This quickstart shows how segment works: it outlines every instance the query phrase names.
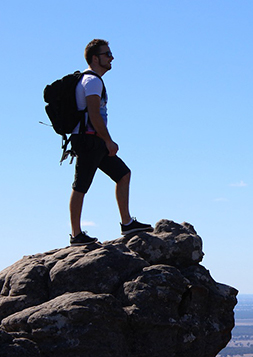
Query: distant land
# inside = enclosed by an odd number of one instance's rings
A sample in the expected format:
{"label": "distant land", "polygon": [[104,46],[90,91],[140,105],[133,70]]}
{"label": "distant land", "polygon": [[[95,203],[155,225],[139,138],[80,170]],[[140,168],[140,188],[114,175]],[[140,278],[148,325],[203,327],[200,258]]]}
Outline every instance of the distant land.
{"label": "distant land", "polygon": [[235,326],[232,332],[232,338],[225,349],[222,350],[216,357],[253,357],[253,294],[249,295],[242,294],[238,294],[238,303],[235,308]]}

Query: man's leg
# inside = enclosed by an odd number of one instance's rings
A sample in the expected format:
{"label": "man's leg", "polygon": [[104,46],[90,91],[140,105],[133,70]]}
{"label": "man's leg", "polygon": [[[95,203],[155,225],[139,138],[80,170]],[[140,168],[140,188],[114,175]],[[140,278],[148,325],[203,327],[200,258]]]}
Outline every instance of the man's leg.
{"label": "man's leg", "polygon": [[120,158],[116,156],[112,157],[106,156],[100,164],[99,168],[106,174],[114,181],[116,182],[116,197],[121,218],[122,221],[121,226],[121,233],[124,235],[139,231],[149,231],[153,230],[150,224],[144,224],[134,219],[130,216],[129,207],[129,190],[130,178],[131,174],[130,170]]}
{"label": "man's leg", "polygon": [[122,222],[122,224],[126,224],[130,222],[131,218],[129,211],[129,192],[130,176],[130,172],[121,178],[121,179],[116,185],[116,197]]}
{"label": "man's leg", "polygon": [[69,208],[70,206],[70,215],[72,230],[72,234],[70,238],[70,242],[71,246],[78,246],[90,244],[97,242],[98,239],[96,238],[89,237],[86,233],[81,231],[81,217],[82,207],[83,203],[84,193],[78,191],[72,190],[72,191]]}
{"label": "man's leg", "polygon": [[135,219],[134,219],[130,216],[129,207],[129,192],[130,176],[130,172],[121,178],[121,179],[116,185],[116,196],[119,209],[122,221],[121,228],[122,234],[124,235],[140,231],[152,231],[153,229],[150,224],[147,224],[139,222]]}
{"label": "man's leg", "polygon": [[84,232],[82,232],[81,223],[81,216],[84,196],[88,191],[96,171],[102,159],[107,155],[108,151],[103,140],[93,135],[72,135],[71,138],[72,147],[77,155],[77,159],[75,169],[75,176],[72,188],[73,188],[70,200],[69,209],[70,207],[70,217],[72,230],[72,234],[70,238],[70,245],[79,245],[90,244],[95,242],[99,239],[90,237]]}
{"label": "man's leg", "polygon": [[84,197],[84,193],[73,190],[72,189],[72,194],[71,194],[69,207],[70,209],[70,218],[72,230],[72,236],[74,237],[81,233],[81,217],[83,201]]}

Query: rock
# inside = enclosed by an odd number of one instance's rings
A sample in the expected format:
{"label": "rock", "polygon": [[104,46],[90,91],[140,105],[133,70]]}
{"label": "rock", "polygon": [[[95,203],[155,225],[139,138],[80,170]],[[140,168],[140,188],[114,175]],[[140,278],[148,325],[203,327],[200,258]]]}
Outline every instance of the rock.
{"label": "rock", "polygon": [[11,335],[0,329],[0,357],[39,357],[41,356],[40,352],[35,343],[30,340],[23,338],[13,338]]}
{"label": "rock", "polygon": [[149,265],[146,261],[140,258],[136,253],[132,252],[123,244],[107,244],[92,251],[87,252],[86,254],[80,253],[80,247],[76,248],[76,252],[74,256],[69,256],[57,262],[52,268],[49,273],[50,281],[50,291],[51,297],[59,296],[67,291],[72,292],[80,291],[80,287],[85,291],[90,291],[96,293],[114,293],[123,283],[128,277],[139,271],[144,267]]}
{"label": "rock", "polygon": [[149,234],[144,232],[134,236],[130,239],[126,237],[116,240],[119,242],[125,243],[127,247],[136,252],[144,259],[151,264],[170,264],[176,266],[186,266],[198,263],[202,260],[204,254],[202,251],[202,241],[190,224],[185,222],[181,225],[169,220],[160,220],[155,227],[154,234]]}
{"label": "rock", "polygon": [[0,357],[5,356],[82,357],[151,357],[214,357],[229,342],[234,324],[233,309],[236,303],[237,289],[215,282],[208,271],[199,264],[203,258],[202,241],[192,225],[185,223],[180,224],[167,220],[161,220],[156,224],[154,232],[135,234],[100,244],[96,243],[88,246],[65,248],[25,257],[0,273],[0,320]]}
{"label": "rock", "polygon": [[95,294],[88,292],[78,292],[74,293],[66,293],[36,307],[30,307],[3,320],[4,330],[13,333],[17,332],[25,334],[35,341],[45,356],[79,356],[83,355],[92,356],[97,356],[97,351],[103,356],[121,356],[121,351],[126,350],[127,346],[124,331],[127,321],[127,315],[125,314],[119,301],[110,294]]}

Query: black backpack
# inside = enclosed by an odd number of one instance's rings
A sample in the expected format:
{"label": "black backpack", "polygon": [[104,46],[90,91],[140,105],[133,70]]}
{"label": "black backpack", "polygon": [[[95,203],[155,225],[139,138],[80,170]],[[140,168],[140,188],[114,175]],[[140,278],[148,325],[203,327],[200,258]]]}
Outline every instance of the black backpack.
{"label": "black backpack", "polygon": [[78,83],[84,74],[91,74],[96,76],[101,79],[103,86],[102,97],[106,97],[106,90],[102,78],[93,71],[88,70],[84,72],[77,71],[72,74],[68,74],[61,79],[56,80],[51,84],[47,85],[44,90],[44,101],[48,103],[45,107],[46,112],[52,124],[52,126],[56,133],[62,136],[62,146],[63,152],[60,163],[67,158],[70,153],[72,158],[76,155],[70,150],[67,151],[67,147],[70,140],[67,136],[68,133],[70,135],[79,122],[81,122],[81,127],[85,129],[85,113],[87,112],[87,108],[81,111],[78,110],[76,102],[75,90]]}

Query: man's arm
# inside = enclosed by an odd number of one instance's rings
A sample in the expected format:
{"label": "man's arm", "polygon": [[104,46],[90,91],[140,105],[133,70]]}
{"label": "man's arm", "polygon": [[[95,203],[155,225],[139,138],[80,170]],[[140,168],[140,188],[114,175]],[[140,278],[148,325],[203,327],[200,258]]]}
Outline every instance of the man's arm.
{"label": "man's arm", "polygon": [[91,95],[86,97],[86,101],[88,110],[89,117],[91,122],[99,137],[100,137],[105,141],[106,145],[107,148],[109,152],[109,156],[115,156],[118,150],[118,146],[111,138],[107,128],[102,117],[100,113],[100,97],[97,95]]}

